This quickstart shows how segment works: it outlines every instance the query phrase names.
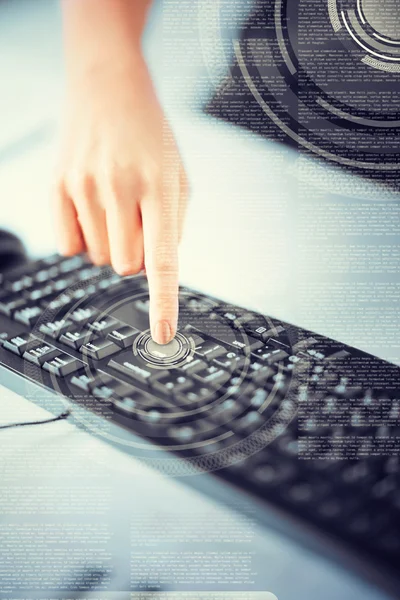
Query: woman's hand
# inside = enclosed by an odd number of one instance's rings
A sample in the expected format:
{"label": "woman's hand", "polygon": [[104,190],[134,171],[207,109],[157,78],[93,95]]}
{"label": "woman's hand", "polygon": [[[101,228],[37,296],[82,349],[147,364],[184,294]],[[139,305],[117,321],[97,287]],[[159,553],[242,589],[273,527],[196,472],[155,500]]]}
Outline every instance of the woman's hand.
{"label": "woman's hand", "polygon": [[141,53],[135,52],[129,60],[119,65],[102,63],[98,68],[84,70],[68,82],[67,103],[59,165],[57,172],[54,202],[60,253],[70,255],[87,250],[92,261],[98,265],[110,263],[121,276],[135,274],[146,268],[150,292],[150,322],[152,335],[156,342],[163,344],[168,343],[176,333],[178,310],[178,244],[181,236],[188,190],[184,171],[173,135],[158,101],[147,67]]}

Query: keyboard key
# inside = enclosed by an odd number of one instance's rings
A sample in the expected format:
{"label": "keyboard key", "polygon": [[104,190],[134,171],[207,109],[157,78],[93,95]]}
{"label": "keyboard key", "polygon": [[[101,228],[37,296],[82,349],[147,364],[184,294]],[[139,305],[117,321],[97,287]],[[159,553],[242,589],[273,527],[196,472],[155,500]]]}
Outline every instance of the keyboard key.
{"label": "keyboard key", "polygon": [[26,291],[26,297],[29,301],[34,302],[53,296],[55,292],[53,287],[51,283],[48,283],[35,287]]}
{"label": "keyboard key", "polygon": [[60,336],[59,341],[75,350],[79,351],[82,346],[90,340],[92,342],[97,339],[97,336],[85,329],[77,331],[68,331]]}
{"label": "keyboard key", "polygon": [[235,307],[222,306],[214,310],[222,320],[228,322],[233,328],[237,329],[241,329],[243,322],[253,317],[248,311]]}
{"label": "keyboard key", "polygon": [[203,370],[207,367],[207,363],[204,361],[200,359],[195,359],[190,361],[189,361],[184,365],[180,367],[180,371],[185,374],[192,375],[199,371]]}
{"label": "keyboard key", "polygon": [[246,389],[246,394],[249,399],[249,404],[255,409],[259,409],[263,407],[266,403],[269,395],[269,391],[261,388],[256,388],[253,385],[253,390]]}
{"label": "keyboard key", "polygon": [[70,378],[70,383],[75,387],[81,390],[86,392],[90,392],[92,387],[95,387],[97,383],[96,376],[94,373],[89,375],[85,373],[80,373],[82,374],[77,374]]}
{"label": "keyboard key", "polygon": [[43,368],[51,373],[61,377],[64,377],[85,367],[85,364],[81,361],[65,353],[60,353],[58,356],[49,361],[44,363]]}
{"label": "keyboard key", "polygon": [[9,339],[4,340],[2,345],[6,349],[20,356],[22,356],[27,348],[28,344],[31,339],[30,334],[21,333],[21,334],[13,337]]}
{"label": "keyboard key", "polygon": [[[226,342],[226,346],[220,345],[218,340],[209,340],[205,341],[202,336],[206,336],[198,329],[192,325],[188,324],[185,328],[185,332],[193,339],[200,338],[200,343],[196,344],[196,351],[197,351],[197,345],[202,346],[206,345],[206,348],[220,346],[224,350],[225,356],[233,352],[232,356],[235,355],[245,353],[245,344],[240,342],[237,343],[237,347],[233,347],[231,343]],[[197,372],[189,367],[187,367],[191,373]],[[198,369],[196,364],[196,370],[202,370],[199,364]],[[218,359],[215,360],[211,359],[214,365]],[[207,366],[204,360],[202,360],[204,367]],[[218,356],[222,357],[223,353]],[[201,360],[201,356],[197,360]],[[196,357],[197,352],[195,354]]]}
{"label": "keyboard key", "polygon": [[175,370],[171,372],[165,371],[161,371],[152,376],[149,382],[153,390],[161,393],[165,395],[174,395],[178,393],[183,393],[194,387],[194,383],[187,377],[180,374]]}
{"label": "keyboard key", "polygon": [[59,272],[57,267],[56,266],[52,266],[47,269],[42,269],[37,272],[34,277],[34,281],[40,283],[47,283],[48,281],[53,279],[58,276]]}
{"label": "keyboard key", "polygon": [[168,429],[168,433],[171,438],[176,441],[182,444],[187,444],[195,441],[196,431],[192,426],[186,425],[182,425],[178,426],[174,426]]}
{"label": "keyboard key", "polygon": [[48,256],[40,260],[38,264],[41,264],[45,266],[51,266],[60,264],[63,260],[64,260],[62,256],[58,254],[55,254]]}
{"label": "keyboard key", "polygon": [[189,329],[190,336],[189,336],[191,341],[193,342],[195,349],[201,345],[205,342],[205,339],[201,336],[196,333],[192,332],[191,333]]}
{"label": "keyboard key", "polygon": [[282,348],[278,348],[272,344],[268,344],[252,352],[252,356],[257,360],[268,364],[272,364],[283,360],[289,357],[289,354]]}
{"label": "keyboard key", "polygon": [[76,255],[70,258],[66,258],[61,261],[59,265],[59,269],[61,273],[66,273],[77,270],[82,267],[85,263],[85,259],[84,255]]}
{"label": "keyboard key", "polygon": [[54,291],[58,294],[69,288],[71,286],[76,282],[76,278],[72,276],[68,277],[63,277],[52,281]]}
{"label": "keyboard key", "polygon": [[212,341],[208,340],[196,346],[195,354],[202,359],[208,361],[226,354],[226,348]]}
{"label": "keyboard key", "polygon": [[235,371],[242,371],[249,363],[249,359],[241,354],[234,352],[229,352],[224,355],[219,357],[218,359],[214,359],[211,363],[221,368],[232,372]]}
{"label": "keyboard key", "polygon": [[271,331],[270,326],[263,315],[246,312],[238,320],[236,324],[240,329],[244,329],[248,335],[250,335],[253,337],[262,341],[266,341],[271,334],[270,331]]}
{"label": "keyboard key", "polygon": [[260,428],[264,424],[265,420],[259,412],[254,410],[249,412],[244,416],[239,419],[234,420],[231,425],[233,430],[237,433],[246,435]]}
{"label": "keyboard key", "polygon": [[[91,391],[93,395],[97,398],[105,400],[114,399],[121,399],[130,396],[134,391],[133,387],[112,377],[108,377],[107,381],[99,381],[96,386],[91,386]],[[101,376],[98,378],[101,379]]]}
{"label": "keyboard key", "polygon": [[238,340],[234,340],[231,344],[232,348],[241,352],[246,355],[249,353],[249,352],[244,341]]}
{"label": "keyboard key", "polygon": [[115,273],[114,273],[109,276],[100,280],[98,283],[98,287],[100,291],[101,290],[105,291],[120,283],[121,281],[121,277]]}
{"label": "keyboard key", "polygon": [[46,343],[41,340],[37,340],[32,343],[29,343],[28,349],[24,352],[23,357],[26,360],[40,366],[56,357],[61,352],[56,348]]}
{"label": "keyboard key", "polygon": [[176,393],[175,397],[174,397],[179,406],[190,408],[197,408],[209,403],[213,402],[216,398],[216,394],[214,390],[208,387],[199,385],[198,382],[195,382],[195,386],[190,390],[183,393]]}
{"label": "keyboard key", "polygon": [[63,293],[59,296],[49,302],[47,300],[43,300],[38,303],[42,306],[46,308],[51,311],[54,311],[58,313],[62,310],[65,312],[75,303],[75,299],[71,295]]}
{"label": "keyboard key", "polygon": [[216,306],[216,302],[210,300],[199,296],[193,296],[189,298],[184,297],[183,301],[184,311],[189,311],[196,314],[205,314],[211,312]]}
{"label": "keyboard key", "polygon": [[120,347],[115,344],[110,340],[103,338],[99,338],[95,340],[88,342],[81,346],[80,351],[82,354],[87,356],[95,360],[100,360],[110,356],[121,351]]}
{"label": "keyboard key", "polygon": [[264,326],[261,326],[253,328],[251,325],[246,324],[244,327],[246,332],[253,337],[262,341],[267,342],[271,337],[276,339],[277,342],[279,336],[283,337],[285,335],[286,331],[284,327],[280,325],[273,326],[269,328]]}
{"label": "keyboard key", "polygon": [[312,337],[308,337],[310,338],[303,339],[299,341],[293,346],[292,350],[294,354],[296,354],[301,351],[305,351],[309,348],[318,343],[318,342],[319,341]]}
{"label": "keyboard key", "polygon": [[247,336],[247,340],[245,336],[242,340],[235,340],[230,344],[233,348],[231,349],[236,349],[241,351],[247,356],[259,348],[262,348],[264,344],[262,341],[249,336]]}
{"label": "keyboard key", "polygon": [[21,309],[25,307],[27,303],[25,299],[19,294],[10,294],[6,292],[0,293],[0,313],[2,313],[9,317],[11,317],[14,311]]}
{"label": "keyboard key", "polygon": [[150,300],[148,299],[141,299],[134,302],[134,307],[139,311],[146,314],[149,314],[150,304]]}
{"label": "keyboard key", "polygon": [[244,380],[240,377],[235,376],[230,379],[224,387],[228,395],[233,398],[240,401],[244,405],[249,405],[250,403],[249,399],[256,390],[256,386],[251,382]]}
{"label": "keyboard key", "polygon": [[269,364],[273,364],[278,362],[282,362],[289,358],[289,354],[286,351],[277,349],[277,350],[272,352],[270,357],[268,361]]}
{"label": "keyboard key", "polygon": [[227,372],[213,365],[211,365],[204,369],[196,373],[193,377],[203,385],[209,385],[213,387],[219,387],[225,384],[229,380],[231,375]]}
{"label": "keyboard key", "polygon": [[206,336],[205,334],[196,327],[190,324],[188,324],[184,327],[184,331],[186,335],[190,337],[193,341],[195,346],[196,347],[204,343]]}
{"label": "keyboard key", "polygon": [[118,398],[113,401],[113,408],[118,411],[128,416],[137,416],[137,410],[140,405],[136,399],[135,401],[135,396],[133,397]]}
{"label": "keyboard key", "polygon": [[126,356],[121,356],[111,360],[108,364],[110,367],[132,379],[146,385],[149,379],[155,372],[149,369],[148,369],[146,365],[130,353],[124,353]]}
{"label": "keyboard key", "polygon": [[140,404],[138,408],[137,417],[140,421],[153,425],[158,423],[163,420],[163,417],[167,417],[169,424],[179,421],[179,416],[176,415],[176,406],[166,399],[149,395],[140,391],[139,400]]}
{"label": "keyboard key", "polygon": [[94,307],[89,306],[87,307],[82,307],[78,308],[68,315],[68,318],[74,322],[80,325],[84,325],[93,321],[98,317],[99,313],[98,309]]}
{"label": "keyboard key", "polygon": [[42,333],[56,339],[66,332],[67,330],[73,326],[72,322],[70,320],[62,319],[60,320],[52,321],[42,324],[39,329]]}
{"label": "keyboard key", "polygon": [[247,336],[247,340],[245,354],[248,355],[255,352],[264,346],[264,343],[260,340],[254,338],[250,336]]}
{"label": "keyboard key", "polygon": [[211,436],[216,429],[214,422],[203,420],[197,420],[188,424],[179,424],[171,426],[168,430],[168,434],[172,439],[181,444],[188,444],[205,439]]}
{"label": "keyboard key", "polygon": [[259,361],[263,361],[267,362],[270,357],[271,353],[272,352],[277,350],[277,346],[270,343],[266,344],[262,344],[262,346],[252,352],[252,356],[254,360],[255,359]]}
{"label": "keyboard key", "polygon": [[235,399],[229,398],[211,410],[209,414],[211,419],[220,425],[228,423],[239,416],[243,411],[243,405]]}
{"label": "keyboard key", "polygon": [[246,379],[250,379],[256,381],[261,385],[264,381],[272,378],[275,373],[275,371],[269,367],[266,363],[262,363],[257,361],[252,361],[249,366],[247,371],[245,375]]}
{"label": "keyboard key", "polygon": [[21,276],[15,279],[7,280],[4,283],[4,287],[8,290],[15,293],[19,293],[33,285],[33,277],[26,275]]}
{"label": "keyboard key", "polygon": [[111,375],[105,372],[100,370],[93,370],[87,370],[85,373],[79,372],[73,375],[69,380],[70,384],[84,391],[92,393],[95,388],[99,388],[106,385],[111,384],[114,379]]}
{"label": "keyboard key", "polygon": [[107,338],[119,346],[120,348],[125,349],[132,345],[135,338],[140,331],[136,328],[126,325],[121,327],[114,329],[108,333]]}
{"label": "keyboard key", "polygon": [[33,326],[41,315],[42,313],[42,308],[37,305],[35,306],[28,306],[20,310],[15,311],[13,315],[14,320],[30,327],[34,327]]}
{"label": "keyboard key", "polygon": [[98,334],[106,336],[110,332],[115,329],[117,329],[120,324],[118,320],[112,317],[108,316],[104,316],[102,319],[93,321],[88,324],[88,329]]}

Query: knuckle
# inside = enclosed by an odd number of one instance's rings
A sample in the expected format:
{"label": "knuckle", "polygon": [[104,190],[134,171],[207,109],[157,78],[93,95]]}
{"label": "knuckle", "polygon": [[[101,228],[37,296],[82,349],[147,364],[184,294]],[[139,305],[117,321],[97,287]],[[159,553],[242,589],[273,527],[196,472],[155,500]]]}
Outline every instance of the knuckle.
{"label": "knuckle", "polygon": [[143,182],[146,187],[152,189],[160,187],[163,177],[162,164],[156,160],[152,160],[147,162],[146,166],[143,168],[142,173]]}
{"label": "knuckle", "polygon": [[108,186],[111,191],[116,199],[119,200],[122,196],[123,183],[121,174],[114,169],[110,169],[107,174]]}
{"label": "knuckle", "polygon": [[68,181],[68,187],[74,199],[79,202],[85,200],[90,201],[94,198],[95,182],[93,176],[87,173],[83,172],[74,172],[69,175]]}
{"label": "knuckle", "polygon": [[141,180],[136,170],[133,166],[128,166],[124,167],[114,167],[110,169],[107,174],[108,189],[110,189],[112,201],[120,206],[124,206],[127,202],[131,201],[140,193],[141,185]]}
{"label": "knuckle", "polygon": [[51,183],[51,189],[53,201],[58,202],[63,202],[68,198],[66,182],[64,178],[60,176],[56,176]]}

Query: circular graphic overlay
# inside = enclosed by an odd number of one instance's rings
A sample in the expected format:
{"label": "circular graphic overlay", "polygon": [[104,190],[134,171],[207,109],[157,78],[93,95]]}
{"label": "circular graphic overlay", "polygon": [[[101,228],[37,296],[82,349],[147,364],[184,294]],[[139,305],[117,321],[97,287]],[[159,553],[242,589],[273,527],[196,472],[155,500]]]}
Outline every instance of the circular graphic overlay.
{"label": "circular graphic overlay", "polygon": [[145,362],[149,366],[160,369],[169,369],[178,368],[193,360],[193,356],[195,348],[194,342],[191,338],[184,335],[178,331],[172,341],[165,345],[159,345],[152,339],[150,330],[144,332],[135,339],[132,349],[135,356],[140,356]]}
{"label": "circular graphic overlay", "polygon": [[161,345],[157,343],[152,339],[149,340],[146,345],[146,351],[150,353],[152,356],[160,358],[171,358],[177,355],[181,349],[181,345],[178,340],[175,338],[165,345]]}
{"label": "circular graphic overlay", "polygon": [[365,18],[366,22],[374,29],[377,34],[392,42],[397,41],[400,45],[400,33],[399,29],[400,23],[400,5],[398,0],[361,0],[359,8],[360,16]]}
{"label": "circular graphic overlay", "polygon": [[[95,297],[95,315],[86,294],[81,294],[81,290],[103,285],[106,274],[77,284],[68,289],[69,297],[77,298],[67,311],[58,312],[63,299],[62,295],[44,311],[33,332],[36,338],[46,343],[40,330],[43,323],[73,320],[77,330],[85,332],[81,343],[90,343],[94,321],[107,326],[107,317],[118,320],[112,328],[131,328],[134,338],[127,346],[99,361],[78,350],[68,349],[67,353],[83,361],[80,370],[60,377],[54,371],[46,372],[62,403],[71,406],[69,398],[73,399],[73,414],[75,421],[102,438],[124,449],[142,461],[172,476],[181,476],[216,470],[242,462],[278,438],[297,413],[297,403],[292,391],[297,385],[296,356],[290,356],[292,343],[289,336],[284,346],[286,352],[272,343],[260,343],[248,335],[234,306],[223,309],[218,303],[200,294],[180,290],[181,309],[179,329],[173,341],[163,347],[153,342],[148,327],[148,293],[138,281],[126,282],[126,288],[116,294]],[[280,333],[271,320],[261,315],[254,315],[257,319],[255,334],[274,337]],[[27,377],[41,382],[45,372],[39,365],[30,362],[25,365]],[[250,360],[249,343],[259,358]],[[283,363],[272,361],[276,354],[285,357]],[[115,418],[122,427],[114,427]],[[114,359],[121,369],[115,369]],[[139,379],[130,376],[134,372]]]}
{"label": "circular graphic overlay", "polygon": [[[348,167],[393,177],[398,176],[399,169],[400,123],[400,5],[397,0],[378,2],[374,0],[274,0],[263,4],[250,19],[241,40],[233,40],[236,62],[227,91],[227,102],[235,93],[235,85],[242,98],[245,86],[265,115],[260,127],[267,135],[276,130],[282,139],[282,132],[296,144],[309,152]],[[279,129],[266,125],[272,121]]]}

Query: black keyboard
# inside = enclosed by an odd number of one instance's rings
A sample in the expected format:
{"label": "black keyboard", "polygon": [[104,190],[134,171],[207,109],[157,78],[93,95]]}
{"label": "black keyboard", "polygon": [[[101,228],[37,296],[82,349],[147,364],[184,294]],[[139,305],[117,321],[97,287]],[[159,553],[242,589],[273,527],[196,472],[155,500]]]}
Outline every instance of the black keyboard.
{"label": "black keyboard", "polygon": [[[94,266],[82,255],[66,259],[57,255],[24,265],[2,276],[0,299],[0,381],[12,388],[16,379],[29,381],[71,400],[76,410],[90,411],[104,426],[104,433],[111,423],[121,431],[121,447],[177,476],[209,471],[245,491],[267,507],[274,506],[351,552],[392,580],[397,580],[400,561],[400,460],[399,456],[400,368],[338,342],[182,287],[178,333],[174,341],[164,347],[153,343],[149,333],[147,282],[145,276],[119,277],[111,268]],[[161,448],[172,460],[153,460],[155,448]],[[144,443],[124,444],[131,437]],[[34,394],[32,399],[38,402],[42,394]]]}

